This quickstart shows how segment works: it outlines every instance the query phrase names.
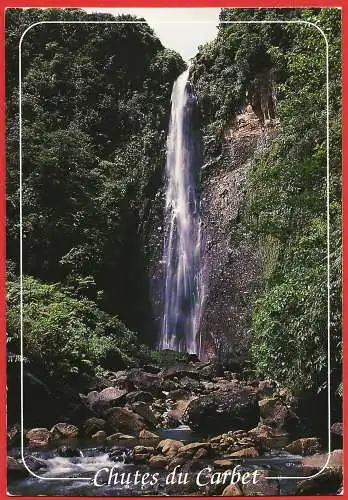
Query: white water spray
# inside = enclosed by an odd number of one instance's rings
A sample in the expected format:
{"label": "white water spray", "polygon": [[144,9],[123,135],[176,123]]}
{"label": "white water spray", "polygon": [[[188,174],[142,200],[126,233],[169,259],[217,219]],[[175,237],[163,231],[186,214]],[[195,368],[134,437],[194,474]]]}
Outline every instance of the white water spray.
{"label": "white water spray", "polygon": [[167,141],[165,227],[164,253],[163,260],[165,268],[164,306],[160,344],[160,348],[200,354],[200,344],[198,336],[202,302],[202,290],[200,264],[200,245],[201,237],[200,232],[201,224],[199,210],[199,199],[197,186],[201,162],[201,144],[199,127],[197,123],[197,104],[188,82],[189,70],[185,70],[174,83],[171,98],[171,115]]}

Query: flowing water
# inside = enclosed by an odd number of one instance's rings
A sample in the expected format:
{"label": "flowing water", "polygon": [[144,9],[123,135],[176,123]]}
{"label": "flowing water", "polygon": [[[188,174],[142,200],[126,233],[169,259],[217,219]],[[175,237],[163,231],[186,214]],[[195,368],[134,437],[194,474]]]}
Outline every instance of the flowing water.
{"label": "flowing water", "polygon": [[201,224],[199,209],[198,181],[202,158],[202,151],[199,126],[197,115],[197,103],[188,81],[189,70],[185,70],[178,78],[174,84],[171,98],[171,113],[167,145],[166,179],[165,229],[164,252],[163,259],[165,280],[164,295],[164,308],[160,344],[160,348],[200,354],[200,344],[198,335],[203,295],[202,291],[200,258]]}
{"label": "flowing water", "polygon": [[[160,471],[158,484],[150,487],[148,482],[142,480],[146,475],[155,473],[146,465],[137,465],[124,459],[127,453],[121,453],[115,458],[110,458],[110,450],[102,448],[84,448],[80,456],[70,458],[58,456],[55,450],[38,451],[36,452],[25,450],[27,465],[32,468],[29,463],[38,460],[40,464],[40,468],[34,471],[41,479],[30,474],[8,479],[8,491],[11,495],[32,496],[52,495],[67,496],[107,496],[111,497],[126,496],[170,496],[174,494],[166,488],[165,481],[168,471]],[[301,476],[301,466],[302,458],[284,453],[279,453],[253,459],[237,460],[236,465],[240,463],[249,471],[270,468],[275,474]],[[297,481],[280,481],[280,495],[286,495],[293,494]],[[212,465],[212,459],[207,459],[201,467],[207,467]],[[102,472],[95,484],[94,479],[96,473],[102,469]],[[110,470],[112,474],[112,480],[110,484],[106,484]],[[17,457],[19,456],[19,450],[11,454]]]}

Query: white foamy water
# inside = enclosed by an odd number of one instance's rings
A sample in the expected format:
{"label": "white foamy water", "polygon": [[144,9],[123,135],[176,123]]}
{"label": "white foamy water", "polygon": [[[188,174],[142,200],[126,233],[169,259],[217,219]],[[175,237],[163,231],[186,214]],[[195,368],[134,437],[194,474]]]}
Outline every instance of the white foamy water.
{"label": "white foamy water", "polygon": [[46,460],[46,464],[47,468],[45,474],[49,477],[59,477],[79,475],[82,473],[91,474],[104,467],[108,467],[123,466],[122,462],[118,464],[109,459],[108,453],[95,456],[67,458],[57,456]]}
{"label": "white foamy water", "polygon": [[160,344],[161,348],[200,354],[200,344],[198,336],[202,303],[202,290],[200,262],[201,223],[199,211],[198,180],[201,163],[201,147],[199,131],[195,117],[197,118],[197,104],[188,82],[189,70],[185,70],[178,78],[174,84],[171,97],[171,113],[169,131],[167,141],[166,180],[166,203],[165,208],[166,218],[163,263],[165,267],[164,308]]}

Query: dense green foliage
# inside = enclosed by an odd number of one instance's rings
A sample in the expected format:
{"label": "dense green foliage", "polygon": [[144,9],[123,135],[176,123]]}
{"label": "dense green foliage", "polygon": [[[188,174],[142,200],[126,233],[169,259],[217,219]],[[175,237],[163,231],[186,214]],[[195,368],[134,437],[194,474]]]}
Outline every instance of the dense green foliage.
{"label": "dense green foliage", "polygon": [[[191,74],[203,114],[203,122],[208,130],[220,135],[225,126],[233,120],[237,112],[243,108],[252,91],[258,77],[270,69],[276,82],[284,79],[284,64],[278,54],[283,54],[290,48],[291,38],[284,24],[257,24],[258,21],[296,18],[296,11],[289,9],[221,9],[219,30],[216,38],[211,42],[201,47],[195,59]],[[243,21],[255,21],[255,24],[244,24]]]}
{"label": "dense green foliage", "polygon": [[[277,113],[281,123],[281,129],[271,148],[263,152],[254,162],[248,188],[242,221],[243,229],[259,240],[263,262],[264,276],[259,298],[254,306],[252,325],[252,357],[260,373],[274,377],[295,389],[310,388],[319,391],[326,387],[328,362],[327,355],[328,323],[327,318],[327,260],[326,107],[326,49],[323,35],[313,26],[304,24],[262,25],[232,25],[222,24],[216,40],[201,49],[194,66],[193,74],[208,133],[211,128],[216,132],[229,125],[236,114],[247,102],[255,78],[263,71],[270,71],[278,100]],[[340,382],[341,343],[340,190],[341,160],[340,141],[340,11],[333,9],[266,10],[224,9],[221,14],[221,20],[299,19],[317,24],[328,37],[330,77],[330,282],[331,372],[335,390]]]}
{"label": "dense green foliage", "polygon": [[[102,374],[107,370],[117,370],[152,363],[163,365],[188,358],[185,354],[151,350],[148,346],[140,345],[135,334],[125,327],[119,319],[99,309],[94,302],[85,298],[78,299],[70,294],[68,290],[58,283],[54,284],[43,283],[32,277],[23,278],[23,350],[25,359],[30,368],[56,380],[68,380],[75,375],[93,374]],[[18,278],[13,271],[14,266],[10,264],[7,285],[7,297],[8,311],[7,318],[8,348],[11,353],[20,352],[20,284]]]}
{"label": "dense green foliage", "polygon": [[[27,27],[21,43],[22,83],[22,171],[23,249],[24,351],[32,370],[61,377],[131,366],[158,358],[147,346],[141,346],[133,330],[153,343],[155,333],[152,328],[146,272],[152,244],[148,240],[155,195],[162,181],[170,95],[173,82],[186,66],[180,56],[164,47],[143,19],[135,24],[132,16],[114,17],[108,14],[88,14],[78,9],[8,9],[6,16],[7,166],[7,255],[11,262],[8,286],[8,316],[9,352],[19,352],[19,101],[19,42]],[[50,21],[108,21],[100,24],[80,23],[58,24]]]}
{"label": "dense green foliage", "polygon": [[[32,277],[24,277],[23,284],[23,348],[25,356],[32,363],[45,369],[48,376],[64,377],[69,374],[85,372],[94,373],[97,367],[102,368],[106,357],[112,352],[119,352],[119,367],[131,364],[125,353],[130,345],[136,341],[135,335],[126,328],[119,320],[98,309],[92,301],[72,297],[58,284],[45,284]],[[19,350],[20,317],[19,298],[19,282],[13,276],[14,280],[8,279],[8,304],[7,327],[9,338],[9,348],[15,351]]]}
{"label": "dense green foliage", "polygon": [[[279,114],[283,127],[282,133],[271,150],[262,157],[256,165],[251,181],[250,190],[258,186],[257,195],[250,198],[248,210],[252,230],[262,238],[263,246],[267,248],[267,239],[278,243],[277,256],[272,266],[273,270],[265,280],[265,291],[256,304],[253,323],[254,339],[253,354],[260,371],[271,373],[295,387],[313,387],[319,391],[326,386],[328,362],[328,299],[327,284],[328,274],[327,245],[328,233],[327,229],[326,140],[326,73],[325,44],[322,35],[312,27],[292,27],[288,30],[293,34],[293,49],[284,55],[287,64],[288,76],[283,86],[286,97],[279,105]],[[330,72],[330,171],[329,182],[330,204],[330,310],[331,370],[335,390],[340,380],[341,334],[340,223],[340,176],[341,172],[340,137],[340,11],[307,12],[305,18],[318,24],[328,36]]]}
{"label": "dense green foliage", "polygon": [[[23,179],[23,272],[46,281],[67,283],[76,296],[96,300],[102,309],[117,314],[133,329],[142,328],[145,335],[150,327],[145,270],[152,245],[147,240],[154,194],[161,184],[170,95],[173,82],[185,66],[178,54],[163,47],[147,24],[128,23],[136,18],[121,15],[121,24],[39,24],[30,28],[22,40]],[[20,37],[26,28],[34,23],[50,20],[116,21],[112,15],[97,14],[92,16],[78,9],[27,10],[9,9],[7,15],[6,61],[7,67],[8,195],[8,257],[18,263],[19,234],[18,64],[18,46]]]}

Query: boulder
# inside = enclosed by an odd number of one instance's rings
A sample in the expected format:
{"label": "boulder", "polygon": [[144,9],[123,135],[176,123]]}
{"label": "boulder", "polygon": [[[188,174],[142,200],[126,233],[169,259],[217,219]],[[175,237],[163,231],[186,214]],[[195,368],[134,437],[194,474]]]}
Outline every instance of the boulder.
{"label": "boulder", "polygon": [[167,469],[169,470],[167,471],[172,471],[178,466],[182,466],[188,461],[182,456],[178,456],[168,455],[168,459],[170,460]]}
{"label": "boulder", "polygon": [[86,395],[80,393],[79,396],[82,401],[87,407],[91,409],[93,404],[97,401],[99,396],[99,392],[95,390],[92,390]]}
{"label": "boulder", "polygon": [[210,382],[203,381],[203,385],[206,391],[210,392],[213,391],[221,389],[219,388],[221,387],[213,382],[209,381]]}
{"label": "boulder", "polygon": [[105,369],[109,370],[113,370],[117,369],[122,370],[130,366],[132,362],[129,357],[124,354],[120,349],[114,346],[114,347],[108,349],[100,361],[100,363]]}
{"label": "boulder", "polygon": [[[112,377],[108,380],[111,381],[113,386],[114,385],[120,388],[125,388],[127,384],[128,375],[128,371],[126,370],[118,370],[120,371],[112,372]],[[110,383],[106,386],[110,385]]]}
{"label": "boulder", "polygon": [[245,432],[241,431],[237,431],[233,432],[229,431],[228,433],[215,437],[210,440],[212,448],[213,448],[215,453],[219,455],[228,453],[232,453],[237,452],[243,448],[249,448],[255,446],[255,440],[251,437]]}
{"label": "boulder", "polygon": [[91,417],[95,416],[95,412],[91,408],[83,395],[75,393],[75,392],[72,386],[69,393],[65,393],[64,398],[60,402],[58,407],[55,411],[54,417],[50,419],[50,422],[54,421],[63,422],[82,422]]}
{"label": "boulder", "polygon": [[[195,497],[199,496],[198,486],[196,484],[196,473],[187,472],[186,481],[182,481],[180,482],[176,481],[165,486],[165,496],[182,497],[187,496],[191,496]],[[183,467],[178,469],[178,472],[184,471]]]}
{"label": "boulder", "polygon": [[157,447],[157,450],[161,451],[162,454],[166,456],[173,456],[177,454],[177,450],[181,447],[182,447],[182,443],[183,442],[172,439],[165,439],[161,441],[160,442]]}
{"label": "boulder", "polygon": [[215,433],[217,428],[222,431],[237,429],[250,429],[257,425],[259,418],[259,408],[254,389],[248,386],[235,386],[233,390],[229,391],[218,391],[206,396],[202,396],[191,401],[183,416],[182,421],[194,430],[207,433]]}
{"label": "boulder", "polygon": [[107,387],[97,394],[97,396],[93,395],[93,399],[90,404],[93,411],[101,415],[104,415],[105,411],[112,407],[122,404],[126,401],[126,391],[115,387]]}
{"label": "boulder", "polygon": [[[211,390],[215,390],[227,392],[233,392],[236,388],[237,390],[241,387],[239,381],[235,380],[228,380],[219,378],[215,378],[213,383],[214,385]],[[255,392],[256,394],[256,391],[254,387]]]}
{"label": "boulder", "polygon": [[179,384],[176,382],[170,379],[163,379],[161,380],[161,384],[160,386],[162,391],[167,392],[173,391],[179,388]]}
{"label": "boulder", "polygon": [[106,421],[103,419],[95,417],[91,417],[85,421],[82,427],[84,435],[90,437],[94,434],[99,431],[103,431],[105,429]]}
{"label": "boulder", "polygon": [[45,460],[33,455],[28,455],[24,457],[25,459],[25,463],[26,467],[28,467],[31,472],[37,472],[40,470],[46,470],[47,468],[47,464],[46,460]]}
{"label": "boulder", "polygon": [[105,442],[107,435],[105,431],[104,430],[100,430],[91,436],[91,438],[92,440],[99,444],[103,444]]}
{"label": "boulder", "polygon": [[[201,460],[195,457],[191,457],[187,459],[186,458],[185,462],[180,470],[181,472],[185,473],[198,472],[206,467],[207,462],[203,459],[204,460]],[[177,456],[180,457],[181,455]]]}
{"label": "boulder", "polygon": [[160,437],[156,434],[152,432],[145,429],[144,429],[140,431],[139,435],[139,439],[143,441],[148,441],[157,442],[157,444],[160,440]]}
{"label": "boulder", "polygon": [[150,455],[146,453],[144,454],[139,454],[133,455],[133,458],[134,464],[138,465],[142,465],[147,463],[150,457]]}
{"label": "boulder", "polygon": [[246,457],[253,458],[259,456],[259,454],[256,448],[254,447],[246,447],[248,448],[243,448],[237,451],[230,454],[229,455],[230,457],[237,458],[248,458]]}
{"label": "boulder", "polygon": [[193,454],[200,449],[209,449],[210,447],[210,443],[202,442],[197,442],[193,443],[190,443],[182,446],[178,448],[178,454],[182,454],[188,452],[191,454]]}
{"label": "boulder", "polygon": [[28,446],[31,448],[39,448],[46,447],[50,441],[51,437],[50,431],[46,428],[34,428],[27,432],[26,437],[28,441]]}
{"label": "boulder", "polygon": [[52,440],[57,441],[63,439],[72,439],[77,437],[79,433],[79,428],[74,425],[66,423],[57,423],[51,428],[50,433]]}
{"label": "boulder", "polygon": [[259,401],[261,423],[279,431],[286,431],[293,432],[298,425],[298,419],[296,415],[278,398],[272,397],[268,397],[263,399]]}
{"label": "boulder", "polygon": [[149,405],[141,401],[133,403],[131,409],[145,419],[145,421],[152,426],[155,427],[157,423],[157,420],[153,412],[149,406]]}
{"label": "boulder", "polygon": [[331,433],[335,434],[336,435],[343,436],[343,423],[341,422],[337,422],[333,424],[332,423],[331,429]]}
{"label": "boulder", "polygon": [[85,386],[88,391],[88,392],[93,391],[97,392],[97,393],[106,388],[110,386],[110,379],[104,378],[106,377],[96,376],[90,376],[83,386],[84,388]]}
{"label": "boulder", "polygon": [[167,428],[174,428],[178,427],[181,423],[182,413],[178,413],[178,412],[174,410],[170,410],[164,414],[165,418],[164,427]]}
{"label": "boulder", "polygon": [[155,455],[149,458],[148,464],[151,469],[166,469],[164,468],[168,465],[169,461],[168,457],[165,457],[161,455]]}
{"label": "boulder", "polygon": [[140,431],[147,428],[143,418],[139,414],[125,408],[119,407],[115,407],[108,410],[106,414],[107,427],[110,431],[115,432],[121,432],[127,434],[134,435],[138,435]]}
{"label": "boulder", "polygon": [[39,458],[32,455],[25,456],[25,464],[20,460],[18,460],[11,456],[7,456],[7,475],[8,481],[21,479],[31,475],[30,473],[36,473],[40,470],[43,470],[47,468],[47,465],[45,461]]}
{"label": "boulder", "polygon": [[180,399],[175,402],[172,407],[170,411],[168,411],[167,415],[169,420],[175,420],[179,422],[180,422],[189,404],[189,400],[187,399]]}
{"label": "boulder", "polygon": [[153,395],[149,392],[143,391],[133,391],[129,393],[128,393],[126,397],[127,402],[131,404],[136,403],[134,402],[152,403],[154,398],[153,399]]}
{"label": "boulder", "polygon": [[275,430],[271,427],[264,424],[259,423],[258,426],[248,432],[255,440],[256,443],[262,447],[268,449],[279,449],[285,447],[289,442],[289,434],[286,432],[282,432]]}
{"label": "boulder", "polygon": [[128,391],[132,391],[139,390],[152,393],[161,393],[161,379],[159,374],[148,373],[140,368],[135,368],[128,371],[127,377],[125,385]]}
{"label": "boulder", "polygon": [[315,437],[310,437],[306,438],[301,438],[294,441],[289,444],[285,447],[285,450],[295,455],[311,455],[320,451],[321,447],[320,440]]}
{"label": "boulder", "polygon": [[154,452],[154,448],[152,447],[138,445],[134,447],[133,452],[134,455],[140,454],[141,455],[146,454],[150,454],[150,455]]}
{"label": "boulder", "polygon": [[196,452],[195,450],[194,457],[195,459],[199,459],[206,458],[209,454],[209,450],[206,448],[200,447]]}

